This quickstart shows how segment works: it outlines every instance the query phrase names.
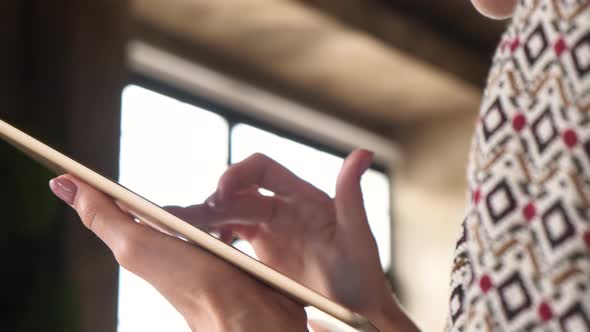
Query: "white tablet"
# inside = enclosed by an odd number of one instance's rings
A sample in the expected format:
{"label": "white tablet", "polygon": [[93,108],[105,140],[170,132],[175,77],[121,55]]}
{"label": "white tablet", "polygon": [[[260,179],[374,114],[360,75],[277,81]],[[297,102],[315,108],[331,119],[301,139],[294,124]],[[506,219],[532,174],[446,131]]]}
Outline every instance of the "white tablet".
{"label": "white tablet", "polygon": [[1,120],[0,121],[0,137],[32,158],[59,174],[69,173],[101,191],[130,208],[137,218],[148,223],[152,223],[177,234],[181,237],[199,246],[248,273],[255,278],[284,293],[302,303],[312,306],[360,331],[373,332],[378,330],[369,323],[368,319],[357,313],[353,312],[341,305],[332,301],[312,290],[285,276],[275,270],[217,239],[213,236],[185,222],[151,202],[66,156]]}

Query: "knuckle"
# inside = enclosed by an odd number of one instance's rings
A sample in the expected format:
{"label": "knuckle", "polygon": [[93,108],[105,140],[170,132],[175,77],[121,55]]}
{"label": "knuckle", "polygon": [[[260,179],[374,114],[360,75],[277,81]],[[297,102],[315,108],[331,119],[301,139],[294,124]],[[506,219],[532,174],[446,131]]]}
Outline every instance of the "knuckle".
{"label": "knuckle", "polygon": [[218,182],[218,186],[222,187],[234,181],[240,181],[235,178],[237,178],[252,167],[255,166],[254,168],[262,167],[263,169],[270,163],[274,162],[271,158],[264,154],[257,151],[245,159],[228,167],[220,178]]}
{"label": "knuckle", "polygon": [[316,195],[312,195],[308,196],[306,200],[300,206],[300,216],[306,219],[315,220],[320,220],[332,218],[331,214],[333,211],[333,200],[326,194],[320,191]]}
{"label": "knuckle", "polygon": [[228,183],[234,178],[237,171],[236,166],[238,165],[236,164],[229,166],[219,179],[218,182],[218,187],[223,187]]}
{"label": "knuckle", "polygon": [[134,241],[132,236],[126,236],[120,238],[117,243],[112,246],[112,250],[116,260],[121,266],[129,270],[133,270],[133,263],[137,256],[139,250],[136,241]]}
{"label": "knuckle", "polygon": [[332,202],[332,199],[328,194],[321,190],[314,187],[313,186],[314,192],[313,198],[316,202],[316,204],[321,205],[323,206],[328,205]]}
{"label": "knuckle", "polygon": [[330,206],[332,202],[332,198],[324,192],[315,188],[311,188],[314,190],[310,190],[306,195],[306,204],[313,208],[317,210],[323,210]]}
{"label": "knuckle", "polygon": [[252,154],[248,159],[255,161],[263,162],[267,162],[271,160],[271,158],[264,154],[259,152],[255,152],[257,153]]}
{"label": "knuckle", "polygon": [[98,214],[96,206],[91,203],[85,202],[80,204],[80,208],[78,209],[78,213],[82,221],[87,228],[94,232],[95,232],[96,228],[97,221],[97,214]]}

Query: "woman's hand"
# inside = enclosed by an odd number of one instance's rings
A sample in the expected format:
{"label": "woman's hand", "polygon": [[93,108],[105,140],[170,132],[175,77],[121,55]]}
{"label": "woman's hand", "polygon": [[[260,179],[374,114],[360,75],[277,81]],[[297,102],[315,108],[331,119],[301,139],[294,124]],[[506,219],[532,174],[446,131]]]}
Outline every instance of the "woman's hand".
{"label": "woman's hand", "polygon": [[[230,240],[233,232],[251,244],[260,260],[284,274],[366,316],[383,331],[416,329],[398,306],[391,293],[381,268],[376,244],[369,228],[362,197],[360,178],[372,162],[372,153],[362,150],[354,152],[346,159],[338,176],[335,197],[331,198],[323,192],[297,177],[287,169],[262,154],[256,154],[230,167],[220,179],[217,190],[205,203],[184,208],[168,207],[169,211],[199,227],[220,232],[222,240]],[[259,193],[260,187],[272,191],[273,197],[264,196]]]}
{"label": "woman's hand", "polygon": [[306,315],[302,306],[270,289],[228,264],[195,246],[176,238],[164,234],[144,225],[135,222],[133,218],[123,212],[114,201],[93,188],[71,176],[65,175],[51,181],[50,186],[53,192],[77,211],[86,227],[93,231],[112,251],[119,264],[152,284],[184,317],[193,331],[213,331],[218,332],[233,331],[307,331]]}

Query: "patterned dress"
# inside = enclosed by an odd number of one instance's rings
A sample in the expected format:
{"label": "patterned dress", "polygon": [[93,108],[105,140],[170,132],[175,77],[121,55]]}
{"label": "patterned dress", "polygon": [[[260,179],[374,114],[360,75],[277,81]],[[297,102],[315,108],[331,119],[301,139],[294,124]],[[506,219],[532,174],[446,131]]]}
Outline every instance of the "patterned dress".
{"label": "patterned dress", "polygon": [[590,331],[590,0],[532,0],[520,2],[511,23],[494,56],[472,145],[468,175],[470,190],[470,201],[453,263],[449,315],[446,331]]}

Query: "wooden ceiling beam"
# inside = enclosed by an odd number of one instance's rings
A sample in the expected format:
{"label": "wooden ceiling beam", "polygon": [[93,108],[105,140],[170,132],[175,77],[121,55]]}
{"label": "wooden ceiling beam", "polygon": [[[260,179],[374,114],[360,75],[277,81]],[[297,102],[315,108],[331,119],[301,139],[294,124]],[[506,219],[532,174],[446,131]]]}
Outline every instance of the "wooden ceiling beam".
{"label": "wooden ceiling beam", "polygon": [[[443,32],[421,19],[393,6],[391,1],[379,0],[297,0],[302,3],[318,9],[335,17],[344,23],[357,29],[366,32],[391,46],[412,56],[453,74],[475,85],[483,86],[488,69],[490,60],[489,54],[481,52],[480,47],[475,47],[450,36],[447,31]],[[481,28],[492,27],[494,32],[497,24],[480,16],[471,8],[458,7],[456,3],[439,2],[435,1],[430,7],[438,11],[442,7],[452,8],[463,15],[464,24],[470,24],[474,21],[478,22]],[[443,11],[444,15],[423,10],[423,15],[432,15],[444,16],[450,14]],[[490,45],[490,50],[495,42],[484,41]]]}
{"label": "wooden ceiling beam", "polygon": [[323,100],[334,106],[331,111],[343,118],[353,119],[361,117],[377,124],[413,121],[443,114],[476,109],[479,102],[478,87],[468,83],[445,71],[423,62],[419,61],[371,36],[348,27],[329,16],[295,1],[241,0],[133,0],[134,14],[139,21],[179,37],[198,48],[212,51],[255,73],[259,73],[286,83],[291,89],[311,100]]}

